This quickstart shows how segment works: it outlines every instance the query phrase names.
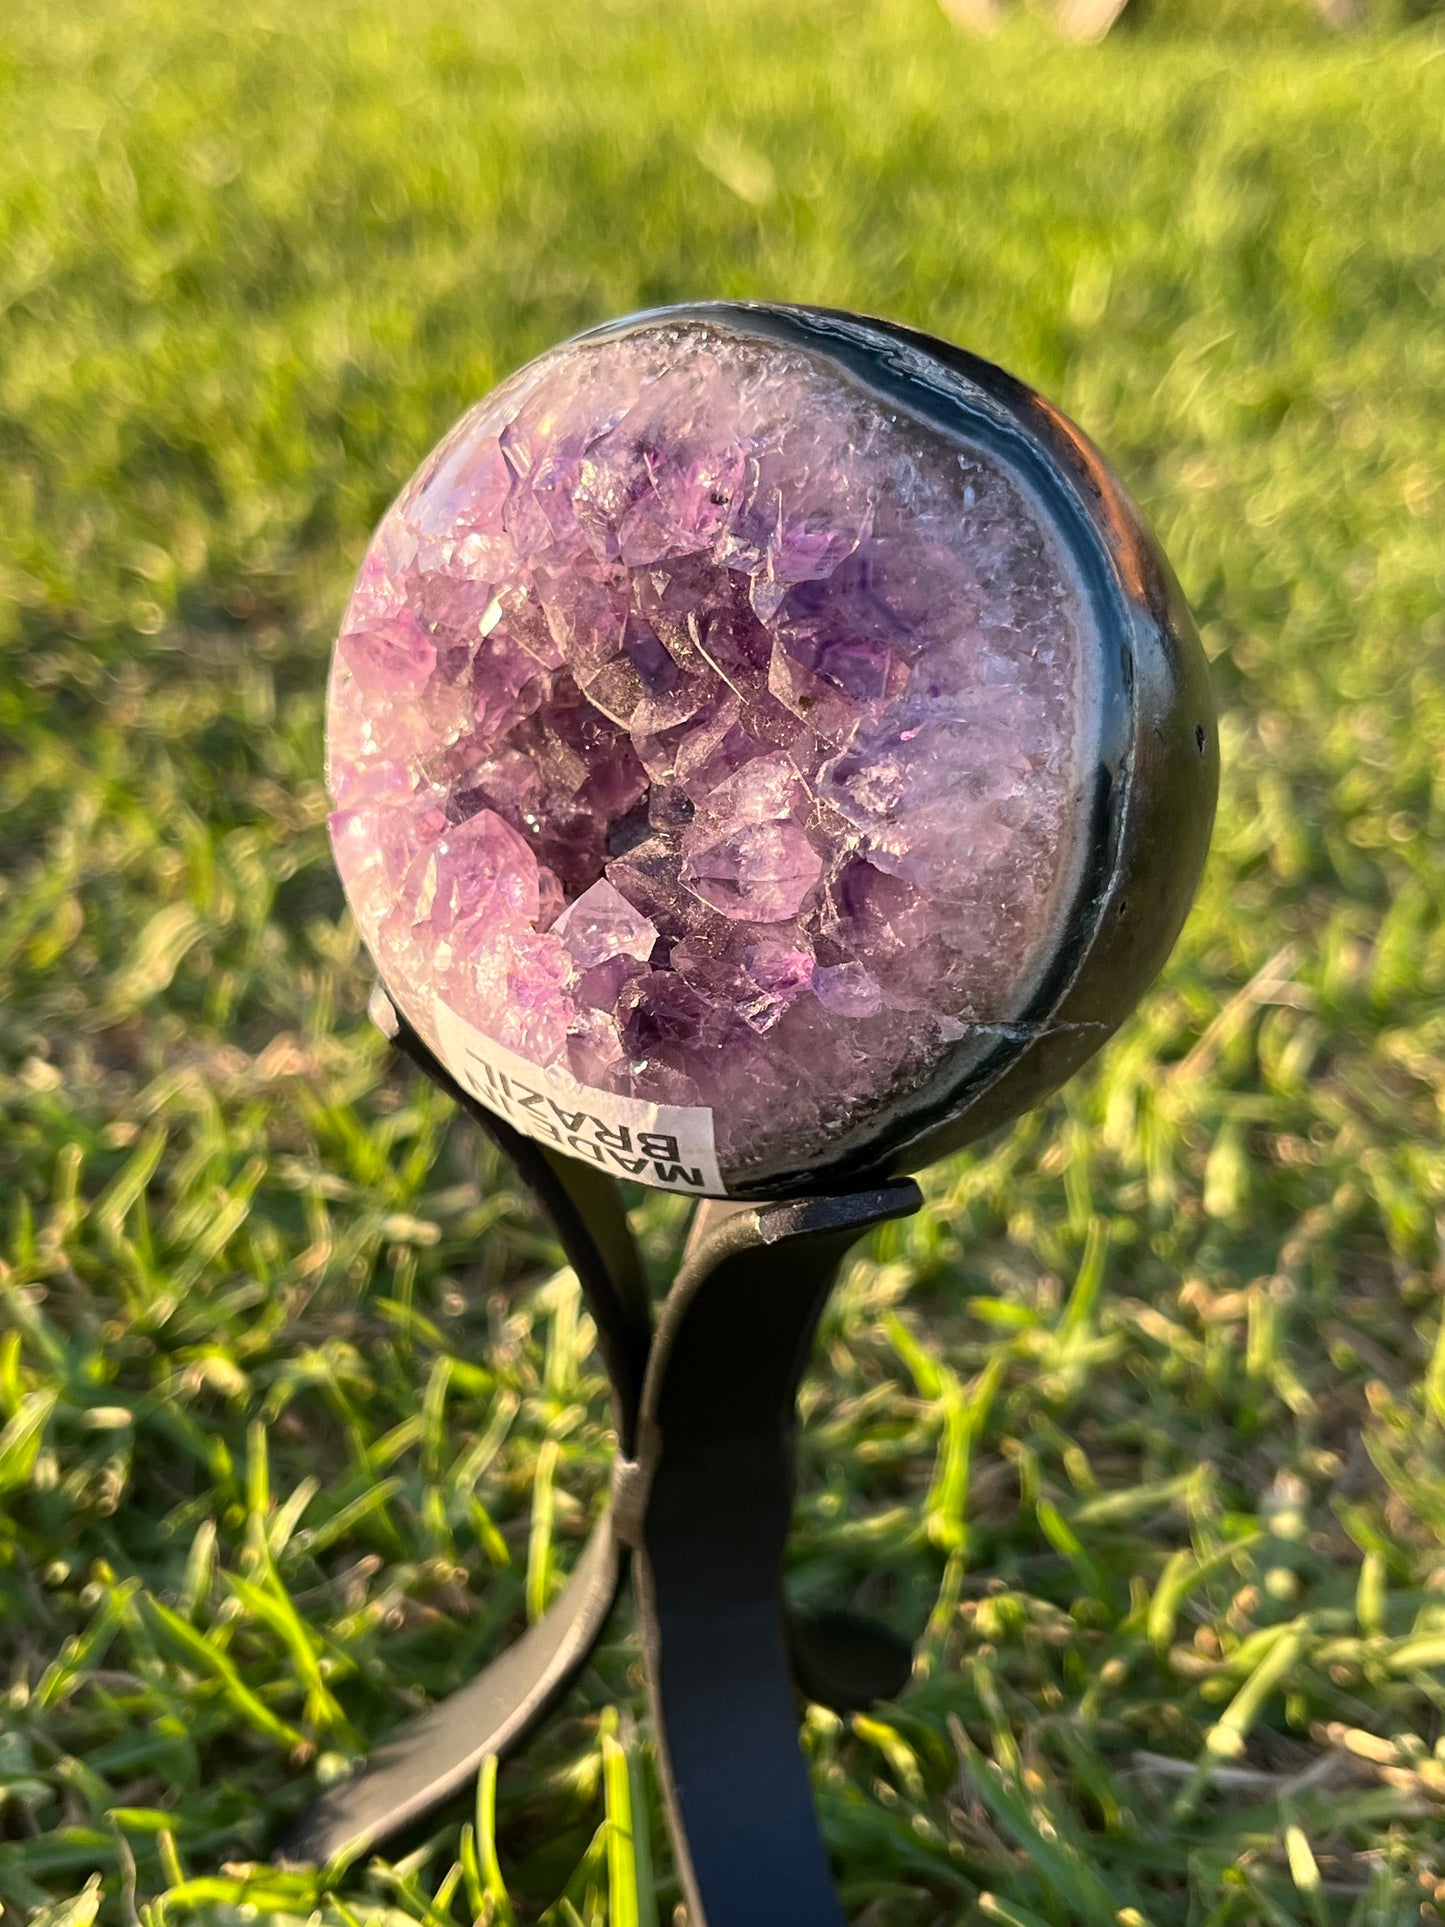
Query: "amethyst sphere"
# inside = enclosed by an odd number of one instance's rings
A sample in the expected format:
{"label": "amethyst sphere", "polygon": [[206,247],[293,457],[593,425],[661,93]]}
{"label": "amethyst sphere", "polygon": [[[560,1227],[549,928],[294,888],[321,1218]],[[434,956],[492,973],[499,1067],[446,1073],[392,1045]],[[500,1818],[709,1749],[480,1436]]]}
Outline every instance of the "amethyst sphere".
{"label": "amethyst sphere", "polygon": [[[391,999],[455,1075],[534,1134],[653,1182],[755,1195],[933,1154],[975,1109],[981,1129],[1063,1075],[1116,1024],[1173,939],[1207,839],[1214,733],[1191,632],[1134,512],[1077,431],[1001,372],[900,330],[831,314],[717,304],[645,315],[562,345],[507,380],[460,421],[388,510],[363,562],[335,650],[327,726],[332,843],[349,900]],[[1151,754],[1140,703],[1169,711],[1164,763],[1185,819],[1141,865],[1128,791]],[[1153,864],[1161,900],[1131,915],[1123,889]],[[620,1157],[682,1130],[680,1165]],[[1090,953],[1110,983],[1072,1014]]]}

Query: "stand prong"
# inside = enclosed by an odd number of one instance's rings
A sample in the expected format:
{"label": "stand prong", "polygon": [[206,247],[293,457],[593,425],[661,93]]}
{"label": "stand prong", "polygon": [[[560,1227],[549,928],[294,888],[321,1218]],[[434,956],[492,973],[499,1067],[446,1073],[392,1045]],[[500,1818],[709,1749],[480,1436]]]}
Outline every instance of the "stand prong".
{"label": "stand prong", "polygon": [[286,1839],[277,1856],[283,1863],[324,1865],[340,1858],[350,1859],[405,1828],[466,1787],[488,1754],[505,1755],[524,1741],[570,1685],[602,1634],[624,1576],[626,1556],[614,1536],[610,1514],[603,1514],[565,1588],[546,1614],[472,1681],[400,1729],[371,1756],[362,1774],[325,1792]]}
{"label": "stand prong", "polygon": [[704,1229],[663,1308],[644,1391],[638,1454],[653,1465],[636,1563],[636,1584],[665,1798],[691,1921],[705,1927],[841,1927],[842,1918],[821,1840],[802,1754],[780,1579],[793,1503],[795,1400],[817,1322],[843,1255],[868,1228],[918,1208],[918,1188],[909,1180],[877,1190],[727,1214]]}

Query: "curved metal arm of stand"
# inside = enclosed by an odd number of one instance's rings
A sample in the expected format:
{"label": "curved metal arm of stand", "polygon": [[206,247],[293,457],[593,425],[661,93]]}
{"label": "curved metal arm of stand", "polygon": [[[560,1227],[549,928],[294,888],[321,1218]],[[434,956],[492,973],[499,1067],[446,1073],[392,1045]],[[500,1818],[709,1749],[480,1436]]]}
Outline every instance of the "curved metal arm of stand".
{"label": "curved metal arm of stand", "polygon": [[472,1681],[403,1727],[374,1752],[361,1775],[322,1794],[287,1837],[277,1857],[286,1863],[324,1866],[340,1858],[351,1859],[418,1820],[467,1786],[489,1754],[505,1755],[528,1737],[572,1682],[601,1635],[619,1592],[627,1558],[614,1535],[610,1511],[599,1520],[564,1590],[546,1614]]}
{"label": "curved metal arm of stand", "polygon": [[545,1616],[467,1686],[393,1735],[354,1780],[327,1791],[289,1835],[280,1857],[312,1865],[351,1857],[407,1826],[463,1787],[485,1757],[519,1745],[580,1671],[604,1627],[632,1551],[667,1810],[693,1927],[839,1927],[840,1919],[800,1753],[795,1686],[842,1711],[894,1695],[908,1678],[910,1649],[884,1630],[841,1614],[813,1623],[787,1618],[779,1586],[793,1495],[794,1400],[818,1318],[846,1250],[872,1225],[915,1211],[922,1199],[911,1179],[834,1198],[756,1207],[707,1202],[699,1209],[681,1271],[652,1338],[646,1285],[618,1192],[608,1179],[521,1136],[463,1092],[379,992],[372,1013],[384,1033],[476,1120],[513,1163],[552,1219],[579,1280],[612,1384],[619,1443],[612,1508],[600,1520],[565,1590]]}
{"label": "curved metal arm of stand", "polygon": [[651,1304],[640,1260],[617,1186],[597,1169],[553,1153],[477,1102],[447,1071],[378,985],[370,1001],[371,1020],[418,1069],[457,1103],[502,1152],[532,1192],[551,1223],[577,1276],[609,1377],[620,1447],[629,1452],[651,1340]]}
{"label": "curved metal arm of stand", "polygon": [[798,1717],[779,1582],[793,1504],[795,1397],[821,1311],[844,1253],[867,1228],[918,1208],[918,1187],[906,1181],[879,1190],[734,1213],[699,1240],[664,1307],[644,1389],[638,1456],[650,1468],[636,1547],[636,1582],[665,1798],[691,1922],[731,1927],[841,1927],[842,1916],[826,1860],[798,1738]]}

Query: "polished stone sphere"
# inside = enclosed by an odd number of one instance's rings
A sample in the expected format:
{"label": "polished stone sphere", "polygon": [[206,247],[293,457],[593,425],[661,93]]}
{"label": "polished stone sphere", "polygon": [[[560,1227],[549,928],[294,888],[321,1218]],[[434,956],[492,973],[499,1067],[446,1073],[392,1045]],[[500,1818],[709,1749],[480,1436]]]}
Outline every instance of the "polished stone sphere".
{"label": "polished stone sphere", "polygon": [[659,313],[564,344],[513,376],[465,415],[402,491],[372,540],[340,629],[329,692],[328,769],[335,857],[365,940],[396,1005],[454,1072],[460,1055],[509,1095],[534,1071],[536,1116],[590,1109],[610,1156],[683,1113],[707,1120],[716,1166],[672,1178],[688,1189],[758,1189],[796,1178],[894,1127],[917,1093],[937,1094],[1024,1039],[1083,902],[1094,904],[1100,746],[1119,681],[1108,610],[1038,477],[1000,438],[909,401],[905,353],[864,323],[837,318],[848,353],[807,313],[721,306]]}

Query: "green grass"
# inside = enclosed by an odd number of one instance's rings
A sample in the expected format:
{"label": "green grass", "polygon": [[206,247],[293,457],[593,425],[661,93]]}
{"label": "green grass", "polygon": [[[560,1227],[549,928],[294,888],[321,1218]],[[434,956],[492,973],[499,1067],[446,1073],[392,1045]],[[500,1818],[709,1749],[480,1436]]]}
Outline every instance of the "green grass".
{"label": "green grass", "polygon": [[[1037,382],[1098,436],[1154,518],[1200,615],[1224,713],[1225,795],[1203,896],[1164,980],[1099,1063],[1035,1119],[927,1176],[928,1213],[881,1236],[847,1273],[809,1378],[792,1586],[807,1601],[859,1604],[927,1636],[904,1699],[848,1726],[815,1710],[805,1735],[850,1917],[868,1927],[1401,1924],[1445,1913],[1445,868],[1445,328],[1445,44],[1427,21],[1331,37],[1285,3],[1211,37],[1201,8],[1163,0],[1098,50],[1064,50],[1025,17],[988,45],[956,37],[929,0],[413,0],[409,3],[11,0],[0,42],[0,1417],[0,1897],[49,1927],[442,1922],[667,1923],[676,1902],[626,1615],[547,1732],[404,1860],[352,1866],[331,1886],[267,1868],[267,1841],[347,1758],[472,1671],[553,1593],[602,1497],[610,1448],[603,1386],[575,1289],[544,1229],[443,1101],[398,1069],[364,1021],[367,971],[327,858],[320,707],[328,641],[371,522],[444,426],[503,372],[578,326],[649,303],[704,294],[808,298],[886,313],[959,339]],[[682,1229],[675,1203],[653,1195],[637,1214],[660,1278]]]}

